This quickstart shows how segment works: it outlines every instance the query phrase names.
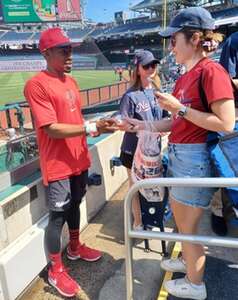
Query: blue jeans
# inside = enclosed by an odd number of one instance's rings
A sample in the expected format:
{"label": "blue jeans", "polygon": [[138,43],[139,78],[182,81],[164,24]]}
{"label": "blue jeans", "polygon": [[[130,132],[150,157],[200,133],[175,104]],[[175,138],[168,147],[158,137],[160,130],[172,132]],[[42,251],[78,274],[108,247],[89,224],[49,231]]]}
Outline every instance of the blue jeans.
{"label": "blue jeans", "polygon": [[[176,177],[189,178],[196,177],[200,178],[207,177],[212,177],[213,173],[210,161],[206,143],[202,144],[171,144],[171,142],[168,146],[168,155],[169,159],[167,177]],[[210,204],[213,195],[217,188],[193,187],[175,187],[177,186],[169,188],[171,198],[185,205],[196,207],[204,208],[208,208]]]}

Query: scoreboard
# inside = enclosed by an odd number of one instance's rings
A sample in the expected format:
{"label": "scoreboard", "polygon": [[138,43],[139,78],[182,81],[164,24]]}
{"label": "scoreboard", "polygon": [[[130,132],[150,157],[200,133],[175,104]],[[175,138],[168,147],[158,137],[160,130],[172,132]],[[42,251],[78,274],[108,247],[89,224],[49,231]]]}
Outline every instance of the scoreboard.
{"label": "scoreboard", "polygon": [[46,22],[69,21],[80,21],[81,17],[80,0],[0,0],[0,22],[9,23],[28,23]]}

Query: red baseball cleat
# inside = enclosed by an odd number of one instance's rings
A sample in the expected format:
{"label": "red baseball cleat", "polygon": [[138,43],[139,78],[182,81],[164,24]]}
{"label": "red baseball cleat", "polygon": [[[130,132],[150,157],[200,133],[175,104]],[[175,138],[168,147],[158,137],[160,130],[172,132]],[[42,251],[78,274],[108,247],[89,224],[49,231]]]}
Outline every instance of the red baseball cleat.
{"label": "red baseball cleat", "polygon": [[100,251],[88,247],[84,244],[80,245],[80,243],[78,247],[75,251],[71,250],[70,245],[68,245],[67,250],[67,257],[71,260],[83,259],[83,260],[91,262],[99,260],[102,256],[102,254]]}
{"label": "red baseball cleat", "polygon": [[75,296],[80,289],[80,287],[75,280],[70,277],[65,268],[62,268],[62,269],[58,271],[54,271],[50,268],[48,272],[48,280],[51,285],[56,288],[58,292],[62,295],[66,297],[71,297]]}

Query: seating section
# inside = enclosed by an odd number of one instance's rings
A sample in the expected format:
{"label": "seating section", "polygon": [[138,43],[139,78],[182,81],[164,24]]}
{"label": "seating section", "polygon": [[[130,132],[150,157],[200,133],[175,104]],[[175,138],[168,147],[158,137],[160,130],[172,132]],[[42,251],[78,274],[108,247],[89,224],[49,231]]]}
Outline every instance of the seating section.
{"label": "seating section", "polygon": [[9,60],[7,61],[28,60],[29,62],[29,58],[31,60],[41,60],[42,58],[41,53],[40,55],[39,51],[34,50],[20,50],[22,51],[6,50],[0,49],[0,61],[4,61]]}
{"label": "seating section", "polygon": [[90,34],[91,37],[96,37],[101,35],[104,34],[104,30],[106,30],[101,28],[97,28],[93,30]]}
{"label": "seating section", "polygon": [[[145,31],[151,31],[160,29],[160,24],[159,20],[152,20],[148,19],[144,20],[128,20],[126,24],[110,26],[111,27],[102,28],[92,27],[92,26],[85,28],[71,29],[67,31],[66,30],[68,37],[74,41],[82,41],[85,37],[90,36],[94,38],[101,37],[103,36],[108,37],[130,33],[137,33]],[[0,31],[0,44],[5,44],[9,42],[11,45],[14,41],[16,45],[21,43],[28,44],[38,43],[40,36],[40,32],[20,32],[10,31],[6,32]]]}
{"label": "seating section", "polygon": [[[21,32],[7,31],[9,32],[0,31],[0,44],[11,43],[15,42],[15,44],[20,44],[22,43],[27,44],[38,43],[39,41],[40,36],[40,32]],[[73,40],[80,40],[87,36],[89,32],[93,31],[93,29],[91,28],[87,28],[83,29],[75,29],[69,30],[67,31],[67,35]]]}
{"label": "seating section", "polygon": [[162,1],[158,0],[145,0],[141,2],[140,2],[132,7],[132,10],[144,9],[145,8],[159,6],[163,5]]}
{"label": "seating section", "polygon": [[233,7],[231,8],[225,9],[221,11],[212,12],[213,17],[217,20],[220,19],[232,17],[234,17],[238,15],[238,7]]}
{"label": "seating section", "polygon": [[[71,29],[66,31],[69,37],[74,41],[82,41],[85,37],[90,36],[95,39],[100,38],[116,38],[121,35],[121,36],[129,34],[142,34],[145,32],[151,31],[151,32],[160,30],[161,20],[157,19],[151,19],[147,17],[140,18],[127,20],[125,24],[117,25],[111,25],[103,28],[90,26],[83,28]],[[22,43],[29,44],[38,43],[40,36],[40,32],[21,32],[7,31],[9,32],[0,31],[0,45],[8,43],[12,45],[14,41],[16,45]],[[223,10],[212,12],[213,17],[217,20],[224,18],[234,17],[238,15],[238,7],[231,7]],[[135,6],[143,5],[144,6],[152,4],[159,4],[154,0],[145,0]]]}
{"label": "seating section", "polygon": [[0,41],[3,43],[4,42],[14,42],[15,40],[16,44],[18,42],[27,42],[27,41],[33,34],[33,32],[19,32],[9,31],[2,36]]}
{"label": "seating section", "polygon": [[36,34],[35,32],[31,38],[31,40],[36,41],[34,42],[38,42],[40,37],[40,32],[36,32]]}
{"label": "seating section", "polygon": [[75,39],[82,39],[87,35],[88,35],[89,32],[93,30],[90,28],[86,28],[84,29],[75,29],[69,30],[67,31],[67,35],[68,35],[70,39],[74,40]]}
{"label": "seating section", "polygon": [[137,33],[141,33],[146,31],[150,31],[159,30],[160,26],[160,23],[157,19],[156,21],[138,22],[132,22],[120,25],[114,26],[110,28],[102,29],[93,31],[90,35],[91,36],[95,38],[104,36],[107,37],[112,37],[118,35],[123,35],[128,33],[132,33],[136,34]]}

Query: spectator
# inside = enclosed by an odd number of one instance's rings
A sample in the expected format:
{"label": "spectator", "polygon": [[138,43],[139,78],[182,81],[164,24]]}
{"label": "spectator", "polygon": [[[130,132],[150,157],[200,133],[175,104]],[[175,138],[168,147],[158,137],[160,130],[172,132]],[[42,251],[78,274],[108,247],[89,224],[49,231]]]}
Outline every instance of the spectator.
{"label": "spectator", "polygon": [[119,81],[122,81],[123,77],[123,68],[121,67],[118,68]]}
{"label": "spectator", "polygon": [[[159,34],[164,38],[170,37],[170,46],[177,62],[186,66],[186,72],[177,81],[172,95],[165,93],[155,92],[160,106],[173,114],[173,119],[153,122],[151,129],[159,131],[171,131],[168,148],[169,155],[168,176],[173,177],[208,177],[213,176],[206,142],[208,131],[223,132],[232,132],[235,122],[235,114],[233,94],[230,79],[223,67],[208,58],[207,54],[215,50],[222,38],[219,33],[214,33],[214,21],[211,15],[206,9],[199,7],[191,7],[180,11],[172,20],[168,28]],[[167,271],[187,273],[185,277],[179,279],[166,281],[165,288],[169,293],[179,298],[200,299],[206,299],[207,295],[206,288],[203,278],[206,257],[203,246],[182,241],[182,257],[175,259],[166,259],[161,262],[161,267]],[[204,209],[208,208],[214,192],[214,188],[192,188],[177,187],[170,187],[170,202],[174,217],[179,233],[196,235]],[[145,122],[129,119],[127,125],[124,121],[122,129],[134,132],[145,128]],[[199,87],[200,79],[211,111],[207,112],[201,101]]]}
{"label": "spectator", "polygon": [[132,68],[130,64],[129,63],[127,70],[128,68],[128,72],[129,80],[131,80],[132,72]]}
{"label": "spectator", "polygon": [[49,207],[49,221],[46,233],[46,246],[49,254],[50,266],[48,273],[49,283],[57,289],[64,296],[73,298],[80,288],[76,281],[69,276],[62,262],[61,255],[61,235],[63,226],[66,221],[69,229],[70,240],[67,250],[67,257],[71,260],[81,259],[90,262],[98,260],[102,255],[100,251],[88,247],[80,242],[79,236],[80,214],[79,205],[86,191],[86,187],[90,162],[86,139],[86,134],[91,133],[95,134],[105,126],[106,122],[101,121],[85,124],[81,113],[79,89],[75,80],[71,77],[65,74],[71,72],[72,62],[72,44],[67,36],[58,28],[52,28],[42,32],[40,37],[39,48],[47,63],[46,70],[39,72],[26,83],[24,93],[26,98],[29,103],[34,117],[39,147],[41,169]]}
{"label": "spectator", "polygon": [[[238,31],[229,36],[226,40],[222,48],[220,59],[220,63],[227,71],[230,75],[236,88],[238,89]],[[212,212],[211,217],[211,225],[214,232],[219,235],[223,236],[227,234],[227,224],[225,219],[223,215],[223,210],[222,197],[225,195],[219,190],[215,195],[214,199],[213,199],[211,208]],[[238,113],[236,108],[236,118],[237,120]],[[238,101],[237,90],[235,95]]]}
{"label": "spectator", "polygon": [[[153,80],[157,82],[157,86],[159,89],[159,80],[157,72],[157,65],[159,62],[150,51],[141,51],[135,54],[134,68],[131,79],[131,86],[127,92],[122,97],[120,105],[120,112],[123,117],[128,117],[135,118],[139,120],[147,120],[149,121],[161,119],[162,115],[160,107],[156,104],[152,84],[150,79],[153,78]],[[130,185],[132,185],[131,176],[131,169],[138,139],[135,133],[125,133],[121,147],[121,154],[120,156],[122,163],[127,169]],[[141,211],[138,196],[132,201],[132,209],[134,220],[134,229],[142,229]]]}
{"label": "spectator", "polygon": [[234,82],[238,89],[238,32],[235,32],[227,38],[222,48],[222,51],[220,57],[220,63],[229,73]]}

